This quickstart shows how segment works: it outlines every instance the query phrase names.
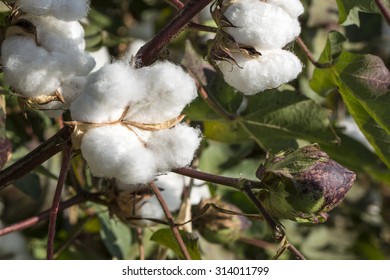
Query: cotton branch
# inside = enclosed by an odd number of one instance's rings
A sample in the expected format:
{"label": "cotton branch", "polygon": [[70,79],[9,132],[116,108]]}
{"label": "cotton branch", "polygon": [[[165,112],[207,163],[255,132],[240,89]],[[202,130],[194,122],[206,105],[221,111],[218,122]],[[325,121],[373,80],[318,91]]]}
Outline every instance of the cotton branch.
{"label": "cotton branch", "polygon": [[47,252],[47,259],[50,260],[54,258],[54,241],[56,229],[56,223],[60,205],[63,187],[65,183],[68,170],[71,162],[72,146],[69,142],[63,146],[63,156],[61,168],[54,196],[50,213],[49,225],[48,229]]}
{"label": "cotton branch", "polygon": [[174,221],[171,213],[164,199],[163,198],[159,189],[154,182],[149,183],[149,184],[156,197],[160,204],[167,219],[173,234],[184,257],[187,260],[191,260],[191,258],[182,238],[181,237],[178,229]]}
{"label": "cotton branch", "polygon": [[62,150],[62,146],[70,141],[70,137],[73,129],[69,126],[65,126],[54,135],[28,154],[0,172],[0,190],[4,188],[8,185],[12,183],[16,180],[22,177]]}
{"label": "cotton branch", "polygon": [[158,55],[163,48],[186,27],[194,16],[195,16],[213,0],[190,0],[178,13],[167,25],[163,28],[147,43],[139,50],[135,57],[134,63],[136,68],[140,68],[144,66],[148,66],[154,63],[157,59]]}
{"label": "cotton branch", "polygon": [[375,2],[380,10],[385,19],[390,26],[390,12],[387,8],[383,1],[384,0],[375,0]]}

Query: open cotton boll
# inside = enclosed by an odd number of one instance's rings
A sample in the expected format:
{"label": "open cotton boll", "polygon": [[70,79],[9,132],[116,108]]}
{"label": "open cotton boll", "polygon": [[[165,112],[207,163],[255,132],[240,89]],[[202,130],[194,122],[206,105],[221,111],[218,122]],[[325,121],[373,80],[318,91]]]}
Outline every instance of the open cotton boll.
{"label": "open cotton boll", "polygon": [[179,124],[172,128],[153,132],[152,136],[147,143],[147,147],[153,152],[159,172],[164,172],[169,171],[175,168],[183,167],[189,165],[193,159],[195,152],[199,146],[201,140],[200,135],[200,131],[184,124]]}
{"label": "open cotton boll", "polygon": [[27,37],[17,36],[6,38],[2,45],[2,54],[1,59],[6,83],[13,87],[15,91],[29,97],[34,97],[46,94],[50,94],[53,92],[60,86],[61,82],[60,78],[69,76],[70,73],[65,73],[55,57],[42,48],[37,47],[33,39]]}
{"label": "open cotton boll", "polygon": [[146,183],[153,179],[156,170],[155,161],[152,154],[144,145],[135,134],[125,127],[119,124],[115,125],[103,126],[89,129],[83,136],[80,149],[83,156],[87,162],[91,171],[94,176],[101,177],[116,178],[126,184],[133,184]]}
{"label": "open cotton boll", "polygon": [[148,67],[144,67],[137,70],[146,82],[147,88],[146,87],[147,94],[138,102],[132,106],[126,117],[129,120],[144,123],[156,123],[163,122],[178,116],[187,104],[191,102],[197,95],[197,89],[193,78],[180,67],[168,61],[158,62]]}
{"label": "open cotton boll", "polygon": [[277,6],[281,8],[289,14],[292,18],[296,18],[303,14],[304,10],[304,8],[300,0],[266,0],[267,3]]}
{"label": "open cotton boll", "polygon": [[50,16],[43,16],[25,15],[19,18],[24,19],[29,21],[35,25],[37,32],[37,38],[40,45],[44,48],[49,51],[55,51],[68,52],[75,48],[80,50],[84,50],[85,46],[84,34],[84,30],[80,23],[75,21],[73,22],[66,22]]}
{"label": "open cotton boll", "polygon": [[61,116],[63,112],[69,108],[71,104],[77,97],[81,95],[82,90],[85,85],[86,81],[86,77],[72,76],[64,81],[60,87],[57,90],[62,96],[65,102],[65,103],[58,101],[52,101],[46,104],[32,106],[36,109],[42,110],[48,117],[55,118]]}
{"label": "open cotton boll", "polygon": [[184,176],[171,172],[165,175],[158,176],[155,182],[156,186],[161,190],[161,194],[167,205],[170,211],[176,211],[179,209],[181,202],[181,198],[185,184]]}
{"label": "open cotton boll", "polygon": [[296,38],[300,34],[301,30],[298,20],[290,17],[288,13],[281,8],[261,1],[246,0],[242,0],[239,2],[233,2],[224,13],[226,17],[235,27],[222,28],[223,30],[231,35],[237,43],[247,46],[252,46],[259,50],[281,48]]}
{"label": "open cotton boll", "polygon": [[36,15],[49,15],[67,21],[76,21],[81,19],[86,16],[89,8],[89,0],[18,0],[17,3],[21,10],[24,12]]}
{"label": "open cotton boll", "polygon": [[242,54],[233,54],[233,58],[239,66],[238,66],[231,62],[223,61],[218,61],[218,66],[221,72],[223,73],[225,81],[230,85],[246,95],[252,95],[267,89],[276,88],[283,84],[295,79],[302,70],[302,65],[300,61],[292,52],[279,49],[277,50],[261,51],[262,56],[252,57]]}
{"label": "open cotton boll", "polygon": [[89,77],[83,93],[71,106],[71,114],[73,120],[88,122],[99,123],[110,122],[119,120],[125,109],[130,103],[140,99],[146,95],[146,81],[140,77],[138,71],[123,62],[118,61],[112,64],[108,64],[102,67],[99,71],[92,73]]}

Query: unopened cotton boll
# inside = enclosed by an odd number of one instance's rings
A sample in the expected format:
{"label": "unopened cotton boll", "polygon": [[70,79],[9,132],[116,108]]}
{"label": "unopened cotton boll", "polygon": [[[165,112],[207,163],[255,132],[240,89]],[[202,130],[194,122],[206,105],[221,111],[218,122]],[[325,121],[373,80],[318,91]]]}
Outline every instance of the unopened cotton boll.
{"label": "unopened cotton boll", "polygon": [[179,124],[172,128],[153,132],[152,135],[147,143],[147,147],[152,150],[160,172],[165,172],[177,168],[189,165],[193,159],[195,152],[199,146],[201,140],[200,135],[200,131],[184,124]]}
{"label": "unopened cotton boll", "polygon": [[302,65],[299,59],[292,53],[286,50],[276,49],[278,50],[261,51],[262,55],[254,57],[242,54],[233,54],[233,58],[238,65],[227,61],[218,61],[218,67],[223,74],[226,82],[239,91],[247,95],[252,95],[267,89],[276,88],[283,84],[295,79],[302,70]]}
{"label": "unopened cotton boll", "polygon": [[247,0],[242,0],[238,2],[233,2],[227,9],[224,14],[227,19],[235,26],[222,29],[231,35],[237,43],[247,46],[252,46],[258,50],[283,48],[286,44],[292,41],[300,34],[301,30],[298,20],[290,17],[290,15],[281,8],[261,1]]}
{"label": "unopened cotton boll", "polygon": [[137,136],[137,135],[124,126],[118,124],[98,127],[89,129],[83,136],[80,149],[83,156],[87,162],[91,171],[94,176],[101,177],[116,178],[126,184],[133,184],[144,183],[152,180],[156,169],[153,154],[147,149]]}
{"label": "unopened cotton boll", "polygon": [[[72,105],[70,109],[73,120],[96,123],[102,123],[115,121],[119,120],[124,112],[125,108],[133,102],[137,101],[146,95],[146,81],[139,75],[138,71],[123,62],[118,61],[112,64],[108,64],[102,67],[99,71],[92,73],[89,77],[83,93]],[[130,110],[133,110],[132,105]]]}
{"label": "unopened cotton boll", "polygon": [[49,15],[67,21],[76,21],[81,19],[86,16],[89,8],[89,0],[17,0],[18,5],[22,11],[27,13],[41,16],[42,15]]}
{"label": "unopened cotton boll", "polygon": [[126,117],[129,120],[144,123],[157,123],[166,121],[175,118],[181,113],[185,106],[193,100],[197,95],[197,89],[193,78],[180,67],[168,61],[158,62],[148,67],[144,67],[137,70],[142,77],[146,81],[146,90],[147,94],[140,101],[133,105]]}
{"label": "unopened cotton boll", "polygon": [[296,18],[303,14],[304,10],[304,8],[300,0],[266,0],[267,3],[277,6],[281,8],[289,14],[292,18]]}

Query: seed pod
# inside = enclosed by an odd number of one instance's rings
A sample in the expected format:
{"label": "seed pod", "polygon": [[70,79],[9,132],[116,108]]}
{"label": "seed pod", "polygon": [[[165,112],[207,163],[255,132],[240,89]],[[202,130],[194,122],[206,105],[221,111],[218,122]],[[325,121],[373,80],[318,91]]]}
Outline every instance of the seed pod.
{"label": "seed pod", "polygon": [[[200,234],[208,241],[212,243],[221,243],[225,244],[233,242],[237,240],[240,236],[242,231],[246,230],[250,226],[250,222],[247,218],[243,216],[235,215],[224,213],[213,208],[209,208],[206,213],[194,222],[194,227],[199,230]],[[217,204],[221,208],[238,213],[242,211],[235,206],[229,203],[221,201],[219,198],[210,198],[212,199],[202,200],[198,206],[200,212],[203,207],[210,203]]]}
{"label": "seed pod", "polygon": [[351,187],[356,178],[356,174],[345,168],[333,160],[325,153],[321,151],[318,145],[314,144],[293,151],[280,153],[274,156],[268,156],[264,164],[258,168],[256,175],[266,189],[259,192],[259,199],[272,216],[279,219],[288,219],[303,223],[314,223],[325,222],[327,218],[327,213],[341,203],[347,192]]}

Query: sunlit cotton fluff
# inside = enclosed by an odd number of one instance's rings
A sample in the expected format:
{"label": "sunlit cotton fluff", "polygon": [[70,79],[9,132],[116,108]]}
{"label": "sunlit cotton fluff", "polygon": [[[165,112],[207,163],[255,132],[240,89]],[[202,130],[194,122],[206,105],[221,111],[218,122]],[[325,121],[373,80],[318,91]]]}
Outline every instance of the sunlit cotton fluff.
{"label": "sunlit cotton fluff", "polygon": [[127,128],[119,124],[117,125],[103,126],[89,129],[83,137],[81,145],[81,151],[83,156],[86,160],[93,175],[99,177],[116,178],[124,183],[129,184],[145,183],[153,179],[156,168],[152,152],[145,147],[138,137]]}
{"label": "sunlit cotton fluff", "polygon": [[190,164],[194,156],[194,152],[198,147],[200,143],[200,131],[184,124],[179,124],[168,130],[154,131],[147,144],[148,148],[153,151],[159,172],[165,172],[175,168],[187,166]]}
{"label": "sunlit cotton fluff", "polygon": [[286,12],[293,18],[296,18],[303,14],[304,10],[304,8],[302,4],[299,0],[266,0],[267,3],[277,6],[281,8]]}
{"label": "sunlit cotton fluff", "polygon": [[[110,65],[106,65],[98,71],[90,75],[82,95],[73,102],[70,109],[72,118],[76,123],[87,125],[85,135],[76,129],[76,134],[80,136],[77,141],[81,140],[80,150],[91,169],[92,174],[98,177],[105,177],[114,178],[128,184],[146,184],[154,175],[190,164],[201,140],[199,131],[184,124],[176,124],[175,122],[183,109],[196,95],[196,88],[194,80],[180,67],[168,62],[159,62],[151,66],[140,69],[134,69],[125,61],[118,61]],[[144,175],[137,176],[135,171],[126,172],[130,167],[123,167],[130,156],[135,167],[131,170],[137,170]],[[116,146],[131,146],[131,149],[142,149],[136,156],[131,156],[130,151],[124,148],[120,149]],[[108,163],[104,163],[106,156],[101,154],[102,149],[110,153]],[[101,129],[104,127],[118,127],[113,131]],[[120,129],[120,134],[115,130]],[[94,157],[92,153],[98,153]]]}
{"label": "sunlit cotton fluff", "polygon": [[[127,106],[131,106],[130,111],[136,108],[131,105],[146,96],[146,80],[142,77],[138,71],[125,62],[118,61],[112,64],[107,64],[98,71],[90,75],[82,95],[76,101],[72,103],[70,110],[71,110],[72,119],[79,121],[97,123],[105,123],[119,120]],[[159,113],[156,110],[155,114]]]}
{"label": "sunlit cotton fluff", "polygon": [[[77,23],[67,23],[48,17],[40,18],[32,16],[24,16],[23,19],[32,22],[36,27],[37,39],[27,35],[23,36],[10,34],[5,40],[2,45],[2,65],[6,83],[13,87],[16,92],[27,97],[35,97],[43,95],[51,95],[71,76],[87,76],[95,64],[93,58],[82,50],[84,45],[83,40],[84,32],[81,26]],[[65,95],[63,99],[68,99]]]}
{"label": "sunlit cotton fluff", "polygon": [[231,35],[237,43],[247,46],[252,46],[258,50],[273,49],[281,48],[296,38],[300,34],[301,30],[300,25],[297,19],[293,18],[280,7],[256,0],[240,0],[242,1],[232,3],[225,12],[224,15],[235,27],[231,27],[223,28],[223,30]]}
{"label": "sunlit cotton fluff", "polygon": [[23,12],[36,15],[49,15],[67,21],[76,21],[81,19],[86,16],[89,9],[89,0],[16,0],[17,4]]}
{"label": "sunlit cotton fluff", "polygon": [[150,66],[139,69],[136,71],[142,76],[145,81],[146,89],[147,94],[135,104],[133,105],[126,118],[133,121],[144,123],[158,123],[163,122],[178,116],[187,104],[191,102],[197,95],[197,90],[193,78],[188,74],[179,66],[167,61],[162,62],[158,62]]}
{"label": "sunlit cotton fluff", "polygon": [[239,91],[247,95],[252,95],[267,89],[276,88],[283,84],[295,79],[302,70],[302,65],[299,59],[291,52],[279,49],[276,50],[262,51],[260,56],[253,57],[243,54],[233,54],[232,56],[238,66],[232,62],[224,61],[219,61],[218,66],[224,76],[225,81],[230,85]]}

